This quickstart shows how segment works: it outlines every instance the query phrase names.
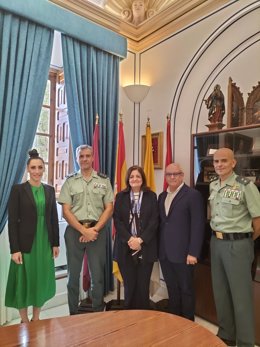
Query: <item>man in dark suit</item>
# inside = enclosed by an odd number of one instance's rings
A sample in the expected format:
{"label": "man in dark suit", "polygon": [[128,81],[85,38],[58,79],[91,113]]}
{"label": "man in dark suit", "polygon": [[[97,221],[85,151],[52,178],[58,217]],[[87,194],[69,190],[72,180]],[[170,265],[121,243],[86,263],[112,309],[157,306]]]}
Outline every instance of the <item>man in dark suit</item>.
{"label": "man in dark suit", "polygon": [[204,219],[204,208],[201,194],[196,190],[189,187],[183,182],[184,174],[179,164],[172,163],[166,167],[165,175],[168,186],[167,190],[159,195],[160,230],[159,251],[159,258],[162,271],[168,290],[169,300],[169,311],[174,314],[184,317],[194,321],[195,299],[193,281],[194,266],[197,262],[199,257],[203,241],[205,220]]}

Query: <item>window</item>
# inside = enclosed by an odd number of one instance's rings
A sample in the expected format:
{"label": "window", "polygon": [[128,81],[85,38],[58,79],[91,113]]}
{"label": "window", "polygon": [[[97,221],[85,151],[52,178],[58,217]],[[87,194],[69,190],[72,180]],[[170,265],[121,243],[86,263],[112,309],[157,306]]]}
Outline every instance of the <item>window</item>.
{"label": "window", "polygon": [[42,108],[34,141],[32,148],[36,148],[43,159],[45,163],[45,171],[43,181],[55,187],[56,194],[59,192],[67,174],[73,170],[72,166],[69,124],[67,110],[66,96],[63,72],[57,71],[50,71],[46,87]]}
{"label": "window", "polygon": [[69,124],[67,106],[66,91],[64,81],[64,76],[62,72],[58,79],[56,94],[57,105],[56,110],[55,141],[54,171],[54,180],[53,184],[55,188],[56,193],[59,193],[62,185],[65,180],[66,176],[69,173],[73,171],[72,155]]}

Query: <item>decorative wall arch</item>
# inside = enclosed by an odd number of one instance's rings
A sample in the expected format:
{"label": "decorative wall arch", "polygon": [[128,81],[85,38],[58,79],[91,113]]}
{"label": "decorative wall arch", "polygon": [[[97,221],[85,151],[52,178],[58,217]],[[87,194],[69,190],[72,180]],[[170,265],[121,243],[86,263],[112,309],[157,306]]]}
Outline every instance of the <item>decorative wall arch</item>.
{"label": "decorative wall arch", "polygon": [[[189,83],[195,68],[203,57],[205,57],[206,52],[208,53],[213,42],[224,35],[225,32],[235,23],[256,9],[259,6],[255,3],[246,6],[235,13],[225,21],[205,40],[187,65],[178,83],[174,94],[170,112],[173,120],[173,137],[175,142],[176,134],[176,121],[179,117],[184,117],[179,110],[179,106],[183,95],[183,90]],[[233,50],[229,52],[217,62],[214,68],[210,71],[206,77],[201,80],[192,112],[190,126],[190,134],[198,131],[198,124],[202,106],[203,104],[203,100],[216,79],[219,75],[232,60],[250,46],[259,40],[259,36],[257,37],[250,37],[242,43],[240,42]],[[174,157],[176,147],[174,143]]]}
{"label": "decorative wall arch", "polygon": [[[219,76],[227,67],[231,63],[247,50],[251,46],[258,43],[260,39],[259,33],[254,34],[256,35],[251,36],[241,43],[240,43],[231,51],[225,56],[221,60],[215,67],[212,71],[209,72],[208,76],[202,84],[201,88],[198,93],[195,106],[194,106],[192,115],[191,132],[193,128],[195,133],[198,132],[199,125],[199,121],[204,100],[206,96],[209,91],[213,86]],[[222,88],[228,86],[228,79],[226,85]],[[227,126],[228,124],[228,120],[226,120]],[[244,123],[243,119],[241,122]],[[243,115],[240,116],[243,118]],[[226,102],[227,105],[227,99]],[[195,127],[194,125],[195,122]],[[244,124],[239,124],[242,125]]]}

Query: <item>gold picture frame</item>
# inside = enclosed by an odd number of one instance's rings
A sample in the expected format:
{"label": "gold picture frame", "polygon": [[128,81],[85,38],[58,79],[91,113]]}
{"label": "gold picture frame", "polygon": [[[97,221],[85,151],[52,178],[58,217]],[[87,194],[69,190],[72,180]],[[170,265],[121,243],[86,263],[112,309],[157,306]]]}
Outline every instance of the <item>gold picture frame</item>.
{"label": "gold picture frame", "polygon": [[[154,168],[157,169],[162,169],[163,167],[163,132],[162,132],[151,133],[152,139],[153,158],[154,164]],[[146,146],[146,135],[142,135],[141,148],[141,159],[142,167],[144,166],[144,162]]]}

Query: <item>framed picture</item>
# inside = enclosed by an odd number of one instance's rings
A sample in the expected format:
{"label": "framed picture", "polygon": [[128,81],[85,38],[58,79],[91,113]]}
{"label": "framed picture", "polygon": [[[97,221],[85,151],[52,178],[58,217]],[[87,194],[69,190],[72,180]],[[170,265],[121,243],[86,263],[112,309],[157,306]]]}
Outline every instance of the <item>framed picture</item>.
{"label": "framed picture", "polygon": [[208,166],[204,167],[204,173],[203,178],[204,182],[211,182],[215,177],[216,179],[217,175],[213,166]]}
{"label": "framed picture", "polygon": [[[162,169],[163,167],[163,132],[159,132],[151,134],[152,138],[152,146],[153,156],[154,168],[157,169]],[[141,157],[142,167],[144,166],[145,153],[146,147],[146,135],[142,135]]]}

